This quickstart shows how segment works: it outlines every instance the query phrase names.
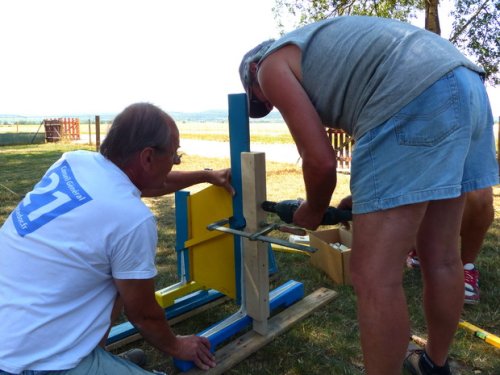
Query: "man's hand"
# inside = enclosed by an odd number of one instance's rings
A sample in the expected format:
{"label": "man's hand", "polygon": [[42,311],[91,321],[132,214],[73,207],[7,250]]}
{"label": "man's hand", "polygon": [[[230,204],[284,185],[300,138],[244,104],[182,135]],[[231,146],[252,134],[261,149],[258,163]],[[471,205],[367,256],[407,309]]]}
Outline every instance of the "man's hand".
{"label": "man's hand", "polygon": [[113,279],[116,285],[120,296],[124,304],[124,311],[129,320],[139,331],[142,335],[144,339],[164,353],[185,360],[192,361],[200,368],[205,370],[215,366],[214,356],[210,352],[210,343],[207,338],[195,336],[178,336],[173,333],[165,317],[165,312],[158,304],[155,298],[155,287],[154,279]]}
{"label": "man's hand", "polygon": [[[342,199],[337,207],[339,209],[352,211],[352,196],[350,195],[348,196],[347,196]],[[341,224],[348,229],[350,229],[350,226],[349,222],[342,222]]]}
{"label": "man's hand", "polygon": [[222,187],[225,189],[233,196],[235,195],[235,191],[231,183],[231,169],[223,169],[219,170],[209,170],[209,175],[208,182],[214,185]]}
{"label": "man's hand", "polygon": [[307,201],[303,201],[299,207],[295,212],[293,218],[293,223],[298,226],[304,228],[311,230],[315,230],[320,224],[323,218],[324,211],[316,210],[311,209]]}
{"label": "man's hand", "polygon": [[188,336],[176,336],[175,348],[172,354],[175,357],[180,359],[194,362],[196,366],[203,370],[207,370],[216,366],[215,357],[210,351],[210,341],[206,338],[193,335]]}

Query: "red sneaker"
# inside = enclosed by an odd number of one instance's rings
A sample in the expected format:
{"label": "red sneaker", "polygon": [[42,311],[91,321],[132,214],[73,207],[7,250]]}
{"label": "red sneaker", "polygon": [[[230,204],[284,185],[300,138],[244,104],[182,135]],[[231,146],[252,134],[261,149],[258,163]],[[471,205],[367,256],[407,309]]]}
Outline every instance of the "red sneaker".
{"label": "red sneaker", "polygon": [[413,250],[408,253],[406,261],[406,264],[408,268],[419,268],[420,266],[420,264],[418,256],[416,250]]}
{"label": "red sneaker", "polygon": [[464,304],[475,304],[479,303],[480,299],[479,280],[479,272],[472,263],[468,263],[464,265],[464,275],[465,289]]}

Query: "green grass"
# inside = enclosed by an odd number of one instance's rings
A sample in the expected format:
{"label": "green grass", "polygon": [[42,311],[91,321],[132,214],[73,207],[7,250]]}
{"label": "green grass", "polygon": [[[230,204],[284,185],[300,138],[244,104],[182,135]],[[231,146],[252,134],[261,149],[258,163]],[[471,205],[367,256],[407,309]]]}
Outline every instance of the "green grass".
{"label": "green grass", "polygon": [[[324,307],[320,309],[260,350],[232,368],[227,374],[257,375],[266,374],[362,374],[363,370],[355,305],[355,296],[351,287],[335,285],[328,277],[310,265],[307,256],[287,253],[275,253],[279,270],[272,282],[272,288],[291,279],[303,282],[307,295],[322,286],[338,291],[338,297]],[[41,145],[0,147],[0,212],[0,225],[4,221],[23,195],[27,193],[51,164],[65,151],[72,149],[93,149],[92,147],[63,144],[45,144]],[[481,273],[482,299],[480,305],[464,307],[462,318],[496,335],[500,335],[500,257],[498,251],[500,247],[500,187],[494,187],[496,218],[486,237],[478,262]],[[158,219],[159,235],[157,262],[160,273],[157,279],[157,289],[162,288],[176,282],[176,260],[174,248],[175,237],[173,196],[145,199]],[[450,354],[462,367],[461,374],[500,374],[500,351],[459,328]],[[300,168],[291,164],[267,162],[267,193],[270,200],[303,197],[304,193]],[[426,331],[421,302],[422,286],[419,271],[405,270],[404,279],[414,333],[425,338]],[[238,309],[233,303],[227,303],[174,326],[175,333],[188,334],[200,331]],[[209,166],[215,169],[229,167],[229,160],[185,155],[178,169],[195,170]],[[177,373],[170,358],[166,357],[144,342],[140,341],[130,345],[144,348],[150,359],[149,368],[166,371],[170,374]],[[336,205],[341,198],[348,193],[349,175],[339,174],[337,188],[331,205]],[[194,127],[188,133],[195,134]]]}

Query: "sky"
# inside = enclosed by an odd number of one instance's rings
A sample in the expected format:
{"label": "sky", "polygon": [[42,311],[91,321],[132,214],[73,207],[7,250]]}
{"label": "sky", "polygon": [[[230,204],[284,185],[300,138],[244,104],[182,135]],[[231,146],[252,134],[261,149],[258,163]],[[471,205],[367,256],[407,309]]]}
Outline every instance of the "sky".
{"label": "sky", "polygon": [[[238,73],[238,67],[244,53],[265,39],[279,37],[279,30],[272,12],[273,0],[24,0],[0,1],[0,114],[13,114],[29,116],[40,115],[117,113],[133,102],[146,101],[157,105],[168,112],[192,112],[227,109],[227,94],[243,92]],[[488,88],[495,116],[500,115],[500,88],[494,89]],[[441,12],[443,36],[447,37],[446,15]]]}

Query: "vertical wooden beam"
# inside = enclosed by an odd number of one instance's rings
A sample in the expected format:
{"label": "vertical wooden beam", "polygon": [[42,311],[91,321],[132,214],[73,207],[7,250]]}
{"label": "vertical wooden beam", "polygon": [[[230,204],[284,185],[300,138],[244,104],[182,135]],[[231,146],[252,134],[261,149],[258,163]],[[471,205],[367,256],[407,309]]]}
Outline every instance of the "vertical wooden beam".
{"label": "vertical wooden beam", "polygon": [[89,145],[92,145],[92,141],[91,136],[92,132],[91,131],[91,121],[89,117],[88,124],[88,129],[89,141]]}
{"label": "vertical wooden beam", "polygon": [[100,145],[100,116],[96,115],[98,116],[95,116],[96,132],[96,151],[99,151]]}
{"label": "vertical wooden beam", "polygon": [[497,161],[500,168],[500,116],[498,117],[497,128]]}
{"label": "vertical wooden beam", "polygon": [[[245,303],[247,313],[253,320],[253,330],[262,335],[266,335],[268,330],[269,304],[269,277],[268,254],[268,244],[260,241],[252,241],[246,238],[243,241],[243,256]],[[254,233],[261,229],[261,224],[266,220],[266,215],[260,206],[266,197],[265,153],[241,152],[243,208],[246,225],[245,231]]]}

